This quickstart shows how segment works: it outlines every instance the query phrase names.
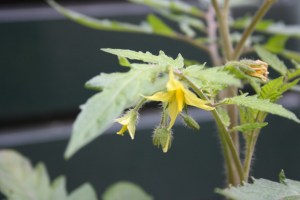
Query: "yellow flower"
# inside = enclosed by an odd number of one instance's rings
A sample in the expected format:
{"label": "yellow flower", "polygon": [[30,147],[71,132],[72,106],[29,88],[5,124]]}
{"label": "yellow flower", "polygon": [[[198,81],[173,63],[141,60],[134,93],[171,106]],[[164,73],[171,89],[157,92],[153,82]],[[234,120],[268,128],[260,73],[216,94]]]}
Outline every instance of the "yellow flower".
{"label": "yellow flower", "polygon": [[248,75],[260,78],[262,81],[266,82],[268,79],[268,73],[269,75],[268,68],[268,64],[260,60],[257,60],[253,63],[255,64],[250,65],[251,69],[255,71],[250,71],[246,72]]}
{"label": "yellow flower", "polygon": [[168,103],[168,113],[170,117],[170,123],[168,129],[171,129],[174,124],[178,114],[183,110],[184,105],[189,105],[197,107],[206,110],[213,110],[214,108],[205,104],[209,103],[208,102],[199,98],[192,92],[184,87],[184,85],[179,81],[175,79],[172,69],[169,72],[169,81],[168,81],[166,86],[167,90],[166,92],[158,92],[151,96],[146,96],[147,99],[154,101],[159,101]]}
{"label": "yellow flower", "polygon": [[121,124],[122,126],[120,130],[116,133],[123,136],[126,131],[128,130],[130,136],[132,140],[134,139],[136,127],[137,117],[137,112],[136,112],[132,110],[132,111],[127,112],[124,116],[115,120],[117,122]]}

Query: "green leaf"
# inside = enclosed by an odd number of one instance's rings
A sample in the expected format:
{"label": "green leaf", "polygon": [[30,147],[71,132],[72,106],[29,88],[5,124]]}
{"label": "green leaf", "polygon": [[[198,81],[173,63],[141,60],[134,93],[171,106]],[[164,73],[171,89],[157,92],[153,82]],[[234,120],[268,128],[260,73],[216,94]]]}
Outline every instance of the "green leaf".
{"label": "green leaf", "polygon": [[300,53],[298,52],[285,49],[283,50],[279,53],[279,54],[286,58],[294,60],[298,62],[300,62]]}
{"label": "green leaf", "polygon": [[244,133],[250,131],[252,131],[256,129],[260,129],[268,125],[268,123],[264,122],[266,123],[248,123],[233,127],[232,130],[233,131],[239,131]]}
{"label": "green leaf", "polygon": [[103,200],[153,200],[153,198],[148,194],[139,186],[135,184],[128,182],[126,182],[122,181],[114,184],[107,189],[102,196]]}
{"label": "green leaf", "polygon": [[222,102],[222,103],[229,104],[235,104],[239,106],[244,106],[253,109],[281,116],[292,120],[298,123],[300,123],[300,121],[296,116],[295,114],[287,110],[280,105],[279,104],[271,103],[269,100],[265,99],[259,99],[256,95],[254,96],[247,96],[247,94],[242,94],[244,95],[237,96],[230,98],[225,98]]}
{"label": "green leaf", "polygon": [[217,111],[224,125],[227,127],[229,126],[231,122],[230,123],[230,118],[226,109],[221,107],[217,107]]}
{"label": "green leaf", "polygon": [[287,75],[288,79],[290,80],[300,76],[300,68],[296,69],[293,69],[289,70],[288,74]]}
{"label": "green leaf", "polygon": [[184,64],[184,60],[181,55],[180,53],[175,60],[172,58],[168,56],[162,51],[159,52],[159,55],[154,55],[149,52],[144,53],[139,51],[140,52],[133,51],[131,50],[117,49],[103,48],[105,49],[100,49],[102,50],[109,53],[119,56],[127,58],[131,60],[139,60],[144,62],[157,64],[161,66],[170,66],[174,68],[183,68]]}
{"label": "green leaf", "polygon": [[258,54],[260,58],[271,66],[271,67],[282,75],[286,75],[287,73],[287,68],[283,62],[275,55],[269,52],[262,47],[260,46],[255,46],[256,53]]}
{"label": "green leaf", "polygon": [[53,0],[46,0],[48,4],[52,7],[58,12],[71,20],[77,23],[90,28],[101,30],[108,30],[115,31],[128,32],[145,33],[147,34],[152,33],[151,27],[147,24],[137,25],[126,23],[119,22],[105,19],[100,20],[100,19],[90,17],[71,10],[65,8],[60,5]]}
{"label": "green leaf", "polygon": [[279,183],[271,181],[264,179],[254,179],[252,184],[246,183],[242,186],[238,187],[231,187],[223,190],[221,189],[216,189],[216,192],[224,196],[229,199],[236,200],[300,200],[300,182],[291,180],[289,179],[285,179],[284,183]]}
{"label": "green leaf", "polygon": [[204,17],[204,12],[200,10],[196,7],[188,4],[183,1],[178,1],[180,0],[175,1],[171,0],[129,0],[129,1],[134,3],[146,5],[153,8],[154,9],[160,10],[163,9],[168,10],[172,12],[179,13],[184,13],[199,17]]}
{"label": "green leaf", "polygon": [[241,84],[240,80],[236,78],[232,75],[230,74],[226,71],[221,68],[216,67],[204,69],[202,69],[202,66],[194,65],[195,66],[190,66],[183,70],[183,72],[186,76],[191,77],[198,80],[207,82],[212,83],[216,83],[224,85],[231,85],[239,87],[241,86]]}
{"label": "green leaf", "polygon": [[136,69],[131,69],[129,72],[125,73],[101,74],[88,82],[89,87],[102,89],[102,92],[96,94],[90,98],[84,106],[82,106],[82,110],[78,116],[73,126],[72,134],[65,154],[65,158],[69,158],[81,148],[106,131],[116,118],[122,114],[123,110],[132,106],[135,105],[142,95],[150,95],[156,91],[161,90],[165,88],[166,80],[164,77],[157,78],[157,76],[165,69],[154,65],[149,65],[148,68]]}
{"label": "green leaf", "polygon": [[285,47],[287,41],[289,37],[285,35],[274,35],[276,36],[272,36],[267,42],[264,46],[265,49],[271,52],[275,53],[279,53],[283,51]]}
{"label": "green leaf", "polygon": [[275,79],[271,81],[270,81],[261,88],[261,91],[259,95],[259,98],[265,99],[269,99],[272,102],[274,102],[281,98],[283,93],[285,92],[294,86],[299,82],[299,79],[297,79],[289,83],[286,83],[283,76],[280,77]]}
{"label": "green leaf", "polygon": [[[284,35],[290,37],[300,38],[300,26],[298,25],[285,25],[284,23],[280,22],[275,22],[271,20],[262,20],[256,25],[255,30],[258,32],[275,35]],[[242,29],[246,28],[250,23],[252,19],[251,17],[247,16],[246,17],[240,18],[235,20],[234,23],[230,24],[233,28]]]}
{"label": "green leaf", "polygon": [[97,200],[96,194],[93,188],[89,185],[89,190],[83,190],[80,188],[85,187],[86,184],[77,189],[69,196],[68,196],[66,188],[66,181],[64,176],[61,176],[55,179],[52,184],[50,183],[49,176],[45,167],[42,163],[38,164],[34,169],[29,160],[18,153],[12,150],[0,150],[0,192],[9,200],[80,200],[84,199],[87,200]]}
{"label": "green leaf", "polygon": [[160,35],[169,36],[176,36],[176,32],[174,31],[166,24],[160,19],[156,16],[152,14],[149,14],[147,18],[147,22],[149,23],[152,28],[153,32]]}

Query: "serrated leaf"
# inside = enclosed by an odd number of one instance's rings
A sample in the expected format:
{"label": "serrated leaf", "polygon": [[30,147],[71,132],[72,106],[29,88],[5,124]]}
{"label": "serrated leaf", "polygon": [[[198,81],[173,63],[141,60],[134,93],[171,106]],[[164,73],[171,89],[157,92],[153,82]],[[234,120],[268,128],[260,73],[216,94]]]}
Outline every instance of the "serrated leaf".
{"label": "serrated leaf", "polygon": [[296,116],[295,114],[282,107],[281,105],[273,103],[266,99],[259,99],[256,95],[252,96],[247,96],[247,94],[242,94],[244,95],[237,96],[230,98],[225,98],[222,102],[222,103],[229,104],[235,104],[239,106],[244,106],[253,109],[269,113],[287,118],[292,120],[298,123],[300,123],[300,121]]}
{"label": "serrated leaf", "polygon": [[283,62],[275,55],[269,52],[262,47],[260,46],[255,46],[256,53],[258,54],[260,58],[271,66],[271,67],[282,75],[286,75],[287,71],[287,68]]}
{"label": "serrated leaf", "polygon": [[[136,104],[136,103],[141,97],[141,95],[150,95],[156,91],[165,88],[165,81],[164,77],[156,78],[157,75],[164,69],[158,66],[150,66],[146,69],[132,69],[126,73],[103,74],[93,79],[93,83],[89,83],[92,88],[100,87],[103,91],[92,96],[83,107],[74,124],[72,134],[65,154],[65,158],[69,158],[81,148],[106,131],[116,118],[122,114],[123,110]],[[104,81],[102,81],[102,77],[104,77]]]}
{"label": "serrated leaf", "polygon": [[226,189],[222,190],[217,188],[216,192],[230,199],[235,200],[300,200],[300,182],[287,179],[286,178],[284,184],[271,181],[264,179],[254,179],[254,182],[252,184],[246,183],[240,187],[233,187]]}
{"label": "serrated leaf", "polygon": [[250,131],[252,131],[256,129],[260,129],[268,125],[268,123],[264,122],[266,123],[248,123],[233,127],[232,130],[233,131],[239,131],[244,133]]}
{"label": "serrated leaf", "polygon": [[178,1],[166,0],[128,0],[131,2],[146,5],[155,9],[159,10],[164,9],[177,13],[184,13],[199,17],[204,17],[204,13],[201,10],[194,6],[192,6],[182,1],[176,0]]}
{"label": "serrated leaf", "polygon": [[[15,151],[11,150],[0,150],[0,192],[9,200],[78,200],[83,200],[81,199],[90,200],[97,200],[94,189],[92,187],[87,191],[82,192],[75,190],[69,197],[67,193],[65,177],[61,176],[55,179],[52,184],[50,183],[49,176],[45,167],[42,163],[38,164],[35,168],[31,165],[30,161]],[[81,193],[81,196],[78,194]]]}
{"label": "serrated leaf", "polygon": [[171,37],[176,35],[176,32],[174,31],[166,24],[160,19],[156,16],[152,14],[151,14],[147,16],[147,21],[150,25],[151,26],[154,33],[157,34],[167,36],[171,36]]}
{"label": "serrated leaf", "polygon": [[140,52],[133,51],[131,50],[117,49],[103,48],[105,49],[100,49],[102,50],[109,53],[119,56],[127,58],[131,60],[139,60],[144,62],[157,64],[161,66],[170,66],[174,68],[182,68],[184,65],[184,60],[180,53],[175,60],[174,59],[168,56],[162,51],[159,52],[159,55],[154,55],[149,52],[144,53],[139,51]]}
{"label": "serrated leaf", "polygon": [[115,21],[104,19],[99,19],[90,17],[71,10],[65,8],[57,3],[53,0],[46,0],[48,4],[52,7],[58,12],[71,20],[77,23],[90,28],[101,30],[108,30],[126,32],[127,32],[148,33],[146,34],[152,33],[151,27],[145,23],[141,25],[137,25]]}
{"label": "serrated leaf", "polygon": [[194,66],[187,67],[187,68],[183,70],[183,72],[186,76],[191,77],[195,79],[199,79],[199,80],[208,82],[212,83],[216,83],[226,85],[231,85],[239,87],[241,86],[241,84],[240,80],[236,78],[232,75],[225,71],[220,68],[217,67],[205,69],[201,69],[201,65],[200,68],[198,65],[194,65]]}
{"label": "serrated leaf", "polygon": [[103,200],[153,200],[153,198],[149,195],[139,186],[135,184],[128,182],[123,181],[114,184],[107,189],[102,196]]}
{"label": "serrated leaf", "polygon": [[280,77],[270,81],[261,88],[261,91],[259,95],[259,98],[265,99],[269,99],[272,102],[274,102],[281,98],[283,93],[290,89],[294,86],[299,82],[299,79],[297,79],[293,81],[288,83],[284,81],[284,77]]}

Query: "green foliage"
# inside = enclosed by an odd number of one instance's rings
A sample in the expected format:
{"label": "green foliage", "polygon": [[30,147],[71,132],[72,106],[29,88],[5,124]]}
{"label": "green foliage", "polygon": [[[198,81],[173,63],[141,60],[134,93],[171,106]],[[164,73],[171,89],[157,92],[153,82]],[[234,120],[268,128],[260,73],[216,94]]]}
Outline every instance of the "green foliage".
{"label": "green foliage", "polygon": [[281,98],[283,93],[285,92],[294,86],[298,83],[300,79],[297,79],[289,83],[285,82],[284,79],[286,79],[282,76],[280,77],[275,79],[271,81],[270,81],[261,88],[261,91],[259,95],[259,98],[265,99],[269,99],[271,102],[275,102]]}
{"label": "green foliage", "polygon": [[275,55],[269,52],[262,47],[260,46],[255,46],[256,53],[258,54],[260,58],[271,66],[271,67],[282,75],[286,75],[287,73],[287,68],[283,62]]}
{"label": "green foliage", "polygon": [[271,181],[264,179],[253,179],[253,184],[246,183],[242,186],[238,187],[231,187],[223,190],[221,189],[217,189],[216,192],[224,196],[229,199],[236,200],[300,200],[300,182],[288,179],[286,179],[283,176],[280,183]]}
{"label": "green foliage", "polygon": [[136,52],[131,50],[115,49],[106,48],[101,50],[121,57],[127,58],[131,60],[138,60],[149,63],[157,64],[160,66],[164,67],[168,67],[170,66],[174,68],[183,68],[184,64],[184,60],[181,55],[181,54],[178,55],[176,59],[174,59],[168,56],[162,51],[159,52],[159,55],[154,55],[149,52],[144,53],[142,52]]}
{"label": "green foliage", "polygon": [[241,125],[237,126],[236,126],[232,128],[232,131],[239,131],[244,133],[250,131],[252,131],[256,129],[260,129],[268,125],[268,123],[248,123],[244,124]]}
{"label": "green foliage", "polygon": [[102,134],[123,111],[123,110],[136,104],[141,97],[141,95],[149,95],[165,87],[165,83],[163,77],[157,78],[162,69],[156,66],[139,69],[132,69],[126,73],[122,73],[104,74],[96,77],[88,82],[89,87],[94,88],[102,89],[102,92],[96,94],[90,98],[84,106],[82,106],[82,110],[75,122],[73,126],[72,136],[65,153],[65,157],[68,158],[72,156],[75,152],[98,136]]}
{"label": "green foliage", "polygon": [[195,65],[187,67],[183,70],[183,74],[188,77],[191,78],[198,87],[203,89],[205,88],[209,88],[214,90],[219,91],[225,87],[230,86],[228,85],[239,87],[241,86],[241,81],[228,72],[222,69],[218,68],[203,68],[203,66]]}
{"label": "green foliage", "polygon": [[265,49],[271,52],[275,53],[279,53],[283,51],[284,51],[286,43],[288,39],[288,36],[284,35],[275,35],[271,37],[264,46]]}
{"label": "green foliage", "polygon": [[237,96],[230,98],[225,98],[222,102],[222,103],[227,104],[235,104],[239,106],[242,106],[247,107],[252,109],[269,113],[276,115],[278,115],[292,120],[298,123],[300,123],[300,121],[296,116],[295,114],[287,110],[280,105],[278,104],[273,103],[266,99],[259,99],[256,95],[252,96],[247,96],[247,94],[242,94],[244,95]]}
{"label": "green foliage", "polygon": [[10,150],[0,150],[0,191],[6,196],[7,200],[83,200],[81,199],[90,200],[97,200],[96,194],[94,190],[91,185],[86,183],[81,186],[74,191],[69,195],[67,194],[65,177],[61,176],[57,178],[51,183],[49,179],[49,176],[45,167],[44,164],[40,163],[34,168],[31,164],[30,161],[18,153],[14,151]]}
{"label": "green foliage", "polygon": [[204,15],[203,11],[202,11],[196,7],[190,5],[182,1],[163,0],[128,0],[134,3],[143,4],[158,10],[164,9],[173,12],[178,13],[182,13],[189,14],[195,16],[204,16]]}
{"label": "green foliage", "polygon": [[55,9],[55,10],[71,20],[77,23],[94,29],[103,30],[108,30],[117,31],[128,32],[147,33],[151,33],[152,31],[151,27],[148,24],[136,25],[109,20],[105,19],[100,20],[100,19],[90,17],[71,10],[65,8],[61,6],[53,0],[46,0],[49,5]]}
{"label": "green foliage", "polygon": [[128,182],[122,181],[124,182],[119,182],[114,184],[107,189],[106,190],[103,195],[102,198],[104,200],[153,200],[153,198],[149,195],[139,186],[135,184]]}
{"label": "green foliage", "polygon": [[175,31],[171,30],[173,29],[171,28],[160,19],[156,16],[152,14],[150,14],[149,16],[148,14],[147,20],[150,25],[151,26],[154,33],[161,35],[169,36],[171,37],[176,35]]}

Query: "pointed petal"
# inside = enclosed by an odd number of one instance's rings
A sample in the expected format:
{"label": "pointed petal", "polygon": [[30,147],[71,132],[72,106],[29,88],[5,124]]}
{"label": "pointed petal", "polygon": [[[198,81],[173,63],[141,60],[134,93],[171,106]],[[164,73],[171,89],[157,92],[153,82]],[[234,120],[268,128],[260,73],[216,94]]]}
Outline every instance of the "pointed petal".
{"label": "pointed petal", "polygon": [[172,70],[169,70],[169,81],[167,83],[167,90],[170,91],[179,89],[184,87],[183,86],[181,82],[175,79],[174,75]]}
{"label": "pointed petal", "polygon": [[185,103],[188,105],[194,106],[205,110],[213,110],[214,108],[205,104],[209,103],[208,102],[197,97],[195,94],[190,91],[189,90],[185,89],[184,94],[185,99]]}
{"label": "pointed petal", "polygon": [[164,146],[162,150],[163,150],[164,154],[165,152],[166,154],[169,149],[170,148],[171,136],[168,136],[167,141],[166,141]]}
{"label": "pointed petal", "polygon": [[151,96],[145,96],[145,98],[146,98],[153,101],[157,101],[168,102],[172,95],[172,93],[166,92],[158,92],[153,95]]}
{"label": "pointed petal", "polygon": [[125,136],[124,135],[124,133],[127,129],[127,125],[123,125],[121,129],[116,133],[119,135]]}
{"label": "pointed petal", "polygon": [[170,118],[170,123],[168,129],[170,130],[174,124],[176,119],[179,112],[177,102],[176,100],[172,101],[171,101],[168,106],[168,111]]}
{"label": "pointed petal", "polygon": [[176,97],[177,105],[178,113],[182,111],[184,104],[184,93],[181,89],[177,89],[176,92]]}
{"label": "pointed petal", "polygon": [[135,123],[129,123],[128,128],[127,126],[129,134],[132,140],[134,139],[136,127]]}

